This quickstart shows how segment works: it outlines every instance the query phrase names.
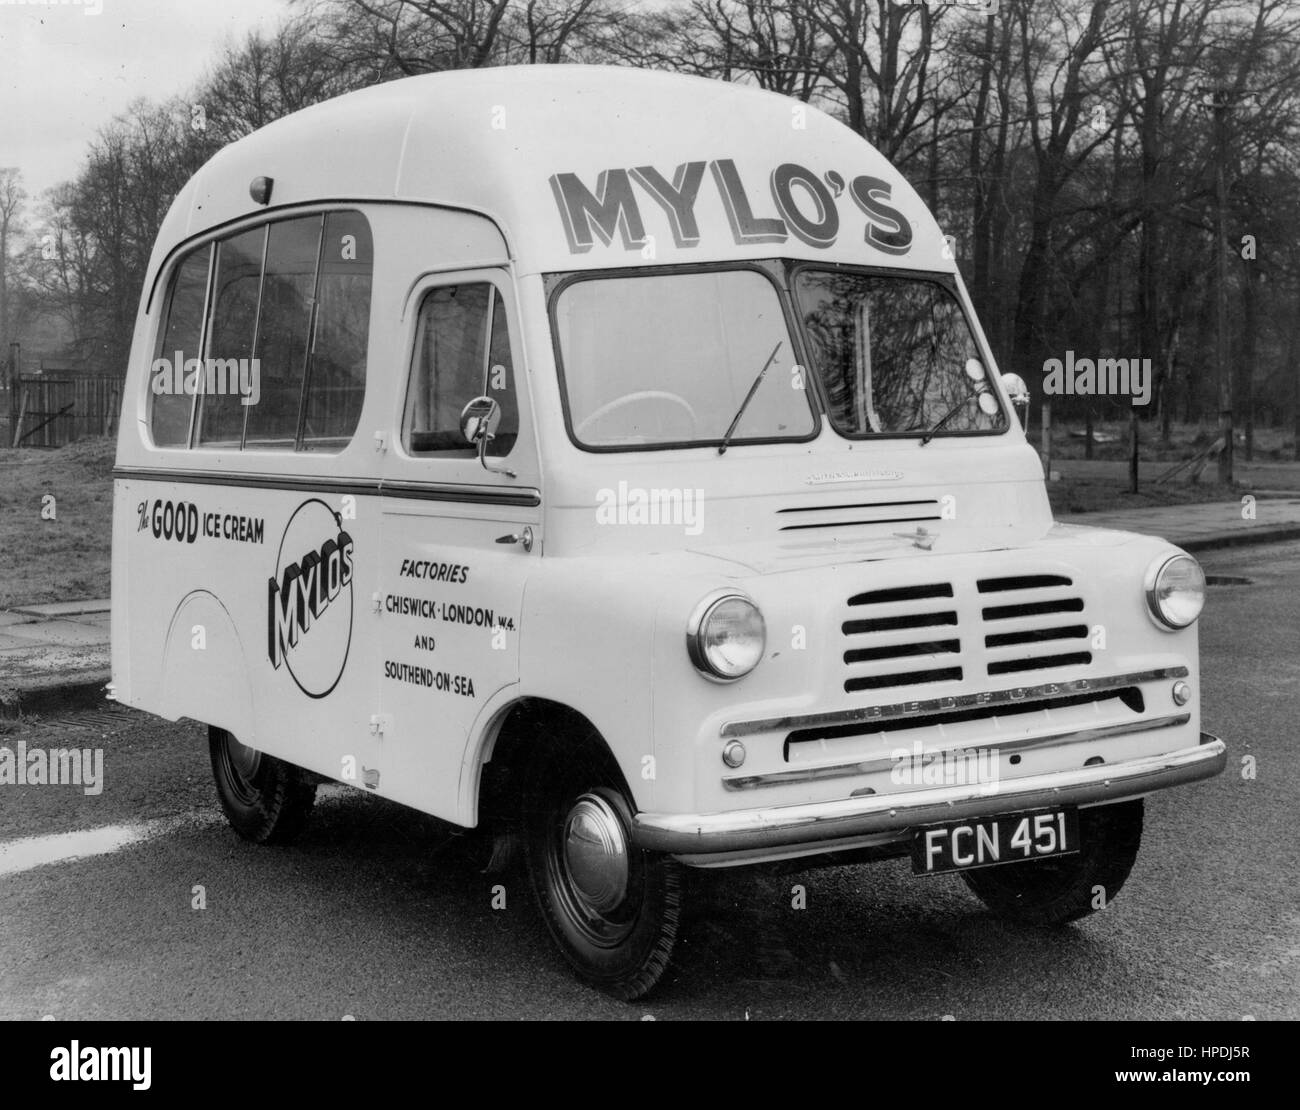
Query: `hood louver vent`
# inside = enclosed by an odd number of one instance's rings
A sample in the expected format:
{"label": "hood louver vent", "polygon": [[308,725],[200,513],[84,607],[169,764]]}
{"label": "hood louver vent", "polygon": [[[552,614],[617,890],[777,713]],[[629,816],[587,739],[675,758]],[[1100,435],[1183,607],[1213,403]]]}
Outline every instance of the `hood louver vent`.
{"label": "hood louver vent", "polygon": [[820,530],[837,530],[866,526],[891,526],[941,519],[939,502],[934,499],[790,507],[776,511],[780,532],[806,532]]}

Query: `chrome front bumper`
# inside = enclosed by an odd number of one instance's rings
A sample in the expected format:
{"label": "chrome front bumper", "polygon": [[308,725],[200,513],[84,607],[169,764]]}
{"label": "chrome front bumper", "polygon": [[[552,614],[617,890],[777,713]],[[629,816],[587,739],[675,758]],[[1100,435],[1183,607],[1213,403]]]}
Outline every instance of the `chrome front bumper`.
{"label": "chrome front bumper", "polygon": [[1150,757],[1012,780],[993,791],[978,785],[951,786],[887,795],[871,795],[802,805],[756,808],[709,814],[636,814],[632,837],[639,848],[677,855],[693,855],[777,848],[905,830],[917,826],[1040,808],[1116,801],[1211,777],[1225,770],[1227,756],[1224,741],[1202,732],[1200,745]]}

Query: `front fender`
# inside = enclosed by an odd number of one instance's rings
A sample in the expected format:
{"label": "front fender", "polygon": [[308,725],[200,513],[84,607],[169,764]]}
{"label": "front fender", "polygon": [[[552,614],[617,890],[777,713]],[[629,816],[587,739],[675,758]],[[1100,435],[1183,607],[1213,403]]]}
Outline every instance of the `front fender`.
{"label": "front fender", "polygon": [[564,558],[542,563],[525,587],[520,638],[520,696],[544,698],[564,704],[584,715],[605,740],[619,764],[638,809],[654,808],[658,796],[655,707],[655,655],[665,650],[663,640],[680,627],[680,655],[685,660],[685,621],[702,595],[726,582],[720,575],[706,573],[678,554],[627,559]]}

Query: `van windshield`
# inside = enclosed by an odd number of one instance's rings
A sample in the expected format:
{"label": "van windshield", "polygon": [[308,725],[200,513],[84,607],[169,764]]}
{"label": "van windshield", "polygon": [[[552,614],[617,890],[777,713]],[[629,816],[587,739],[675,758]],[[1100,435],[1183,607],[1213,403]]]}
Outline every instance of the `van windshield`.
{"label": "van windshield", "polygon": [[[572,433],[581,446],[610,449],[720,444],[743,404],[744,408],[729,443],[809,439],[818,427],[776,288],[764,274],[751,268],[721,271],[638,274],[574,280],[561,290],[555,305],[555,324]],[[765,365],[768,369],[746,405],[746,398]]]}
{"label": "van windshield", "polygon": [[795,275],[794,290],[813,366],[822,383],[831,422],[837,432],[851,438],[896,434],[993,433],[1007,428],[1006,416],[986,372],[975,338],[956,295],[938,281],[901,275],[801,268]]}

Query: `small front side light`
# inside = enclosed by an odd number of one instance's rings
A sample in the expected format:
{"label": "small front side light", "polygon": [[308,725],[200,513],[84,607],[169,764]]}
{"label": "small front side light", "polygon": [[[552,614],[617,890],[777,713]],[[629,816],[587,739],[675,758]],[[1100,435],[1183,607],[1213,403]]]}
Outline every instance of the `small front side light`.
{"label": "small front side light", "polygon": [[727,767],[734,769],[742,766],[747,754],[744,744],[737,740],[731,740],[724,746],[722,753],[722,758]]}

